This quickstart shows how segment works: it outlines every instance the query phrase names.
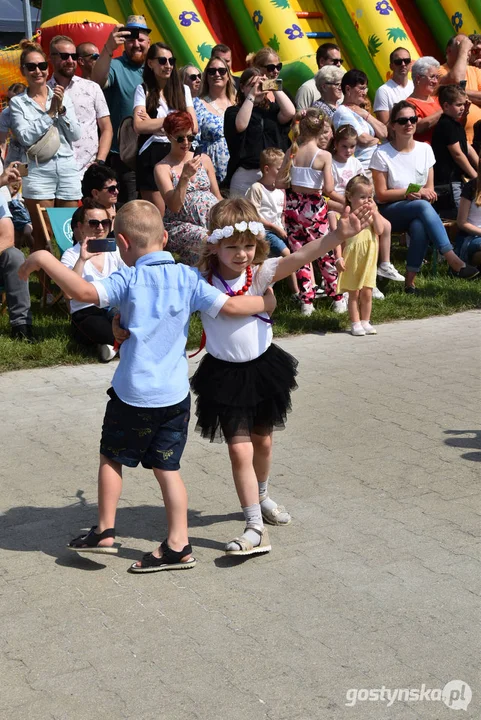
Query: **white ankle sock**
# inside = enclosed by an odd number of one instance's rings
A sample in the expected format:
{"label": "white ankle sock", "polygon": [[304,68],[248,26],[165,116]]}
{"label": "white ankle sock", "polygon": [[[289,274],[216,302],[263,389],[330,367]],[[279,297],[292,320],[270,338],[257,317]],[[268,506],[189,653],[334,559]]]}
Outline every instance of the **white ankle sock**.
{"label": "white ankle sock", "polygon": [[269,478],[264,482],[259,482],[259,494],[260,498],[263,498],[260,503],[261,510],[268,511],[277,508],[278,504],[274,500],[269,497],[267,488],[269,480]]}
{"label": "white ankle sock", "polygon": [[266,480],[262,482],[258,482],[259,492],[259,496],[261,497],[267,494],[267,490],[269,479],[268,477]]}
{"label": "white ankle sock", "polygon": [[242,508],[246,522],[247,529],[243,534],[252,544],[254,548],[260,544],[261,539],[258,533],[254,530],[249,529],[249,525],[262,530],[264,525],[263,522],[260,504],[257,503],[247,507]]}

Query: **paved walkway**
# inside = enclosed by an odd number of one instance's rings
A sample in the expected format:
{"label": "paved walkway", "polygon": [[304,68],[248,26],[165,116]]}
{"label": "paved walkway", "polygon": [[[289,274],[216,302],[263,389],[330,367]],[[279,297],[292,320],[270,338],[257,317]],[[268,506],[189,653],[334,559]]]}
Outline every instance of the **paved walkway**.
{"label": "paved walkway", "polygon": [[[120,555],[97,563],[65,551],[66,540],[95,521],[97,447],[107,389],[114,366],[88,366],[16,372],[0,376],[3,424],[0,542],[0,717],[12,720],[195,720],[379,720],[443,720],[457,715],[440,700],[377,702],[365,700],[367,689],[439,689],[453,679],[468,683],[474,696],[463,719],[481,717],[480,652],[480,486],[481,450],[479,374],[480,360],[479,314],[471,312],[451,317],[382,325],[378,337],[352,338],[347,334],[302,336],[281,343],[301,360],[299,385],[287,431],[276,434],[272,495],[291,509],[293,525],[271,530],[272,554],[247,561],[229,561],[222,555],[223,544],[243,529],[224,445],[210,445],[191,432],[182,467],[189,492],[191,538],[199,564],[192,572],[129,576],[126,567],[165,535],[165,516],[152,475],[142,470],[127,472],[117,525],[122,547]],[[469,691],[461,686],[461,704]]]}

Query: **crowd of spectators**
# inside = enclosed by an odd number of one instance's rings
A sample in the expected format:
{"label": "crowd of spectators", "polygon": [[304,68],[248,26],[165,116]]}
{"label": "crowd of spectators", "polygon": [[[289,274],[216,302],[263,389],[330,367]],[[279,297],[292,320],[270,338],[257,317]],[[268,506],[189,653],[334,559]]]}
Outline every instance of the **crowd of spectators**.
{"label": "crowd of spectators", "polygon": [[[390,262],[391,232],[406,232],[409,244],[405,280],[406,293],[416,294],[415,280],[430,244],[444,256],[454,275],[473,278],[481,261],[481,190],[478,172],[481,137],[481,35],[456,35],[447,43],[445,64],[428,55],[413,62],[407,49],[397,46],[390,55],[390,79],[376,89],[372,109],[368,97],[368,78],[360,68],[346,71],[339,47],[333,43],[321,43],[316,54],[318,73],[299,87],[294,98],[277,84],[283,61],[270,46],[249,55],[240,78],[232,74],[232,53],[227,45],[216,45],[204,69],[191,64],[178,68],[172,49],[166,43],[150,43],[150,31],[143,16],[131,16],[126,24],[113,30],[101,51],[90,41],[76,47],[68,36],[55,36],[47,54],[34,41],[21,41],[20,69],[25,81],[9,87],[6,107],[0,116],[0,149],[3,161],[0,194],[0,281],[5,287],[14,336],[32,339],[28,289],[11,279],[11,270],[20,259],[15,243],[37,249],[46,246],[37,207],[76,207],[72,227],[76,242],[63,261],[85,277],[104,277],[118,267],[117,253],[88,253],[86,239],[103,237],[112,232],[116,207],[140,196],[156,205],[163,215],[171,249],[187,264],[195,264],[206,235],[210,209],[226,194],[250,197],[264,216],[273,255],[294,252],[299,244],[284,221],[284,204],[306,203],[305,195],[317,197],[315,212],[343,212],[347,182],[360,173],[373,181],[379,211],[379,275],[396,281],[404,279]],[[345,298],[336,290],[337,270],[334,255],[321,264],[322,287],[317,287],[311,265],[290,280],[294,298],[303,304],[327,293],[339,313],[346,310]],[[115,355],[109,313],[75,305],[70,305],[75,338],[110,349],[101,352],[104,361]],[[295,159],[300,165],[281,163],[307,112],[311,113]],[[442,221],[457,219],[459,233],[454,248]],[[309,192],[289,178],[304,174],[310,168]],[[18,168],[26,164],[21,190]],[[327,231],[327,214],[318,225]],[[302,166],[303,155],[309,156],[309,168]],[[120,46],[121,57],[112,57]]]}

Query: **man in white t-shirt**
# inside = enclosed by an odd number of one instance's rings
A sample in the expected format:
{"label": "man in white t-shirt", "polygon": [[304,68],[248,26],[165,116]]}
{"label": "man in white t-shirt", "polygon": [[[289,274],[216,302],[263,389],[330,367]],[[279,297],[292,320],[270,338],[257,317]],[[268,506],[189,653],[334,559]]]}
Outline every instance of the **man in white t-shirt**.
{"label": "man in white t-shirt", "polygon": [[390,68],[392,71],[392,78],[378,88],[375,96],[373,109],[376,115],[377,119],[387,125],[392,107],[398,102],[407,98],[412,94],[414,88],[413,83],[409,78],[412,62],[409,51],[401,47],[394,50],[390,55]]}
{"label": "man in white t-shirt", "polygon": [[[312,78],[301,85],[296,94],[295,99],[295,103],[297,110],[306,109],[312,106],[314,102],[320,99],[320,93],[316,85],[315,79]],[[335,65],[339,67],[343,64],[339,46],[333,43],[324,43],[318,47],[316,54],[316,60],[319,70],[326,65]]]}

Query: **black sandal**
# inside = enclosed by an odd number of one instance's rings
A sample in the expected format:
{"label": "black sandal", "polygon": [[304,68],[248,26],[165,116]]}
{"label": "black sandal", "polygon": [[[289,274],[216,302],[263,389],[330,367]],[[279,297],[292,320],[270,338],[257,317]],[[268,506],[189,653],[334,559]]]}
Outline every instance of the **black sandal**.
{"label": "black sandal", "polygon": [[71,540],[67,547],[69,549],[76,552],[81,553],[110,554],[118,554],[118,547],[110,546],[99,546],[98,543],[102,540],[108,538],[115,538],[115,528],[108,529],[99,534],[96,533],[97,526],[93,526],[88,533],[79,536]]}
{"label": "black sandal", "polygon": [[169,547],[166,540],[161,543],[162,557],[158,558],[151,553],[147,553],[143,555],[140,566],[133,562],[129,570],[134,573],[140,573],[155,572],[165,570],[185,569],[192,568],[196,563],[196,559],[193,557],[186,561],[182,561],[182,558],[192,553],[192,548],[189,543],[180,551],[175,551]]}

